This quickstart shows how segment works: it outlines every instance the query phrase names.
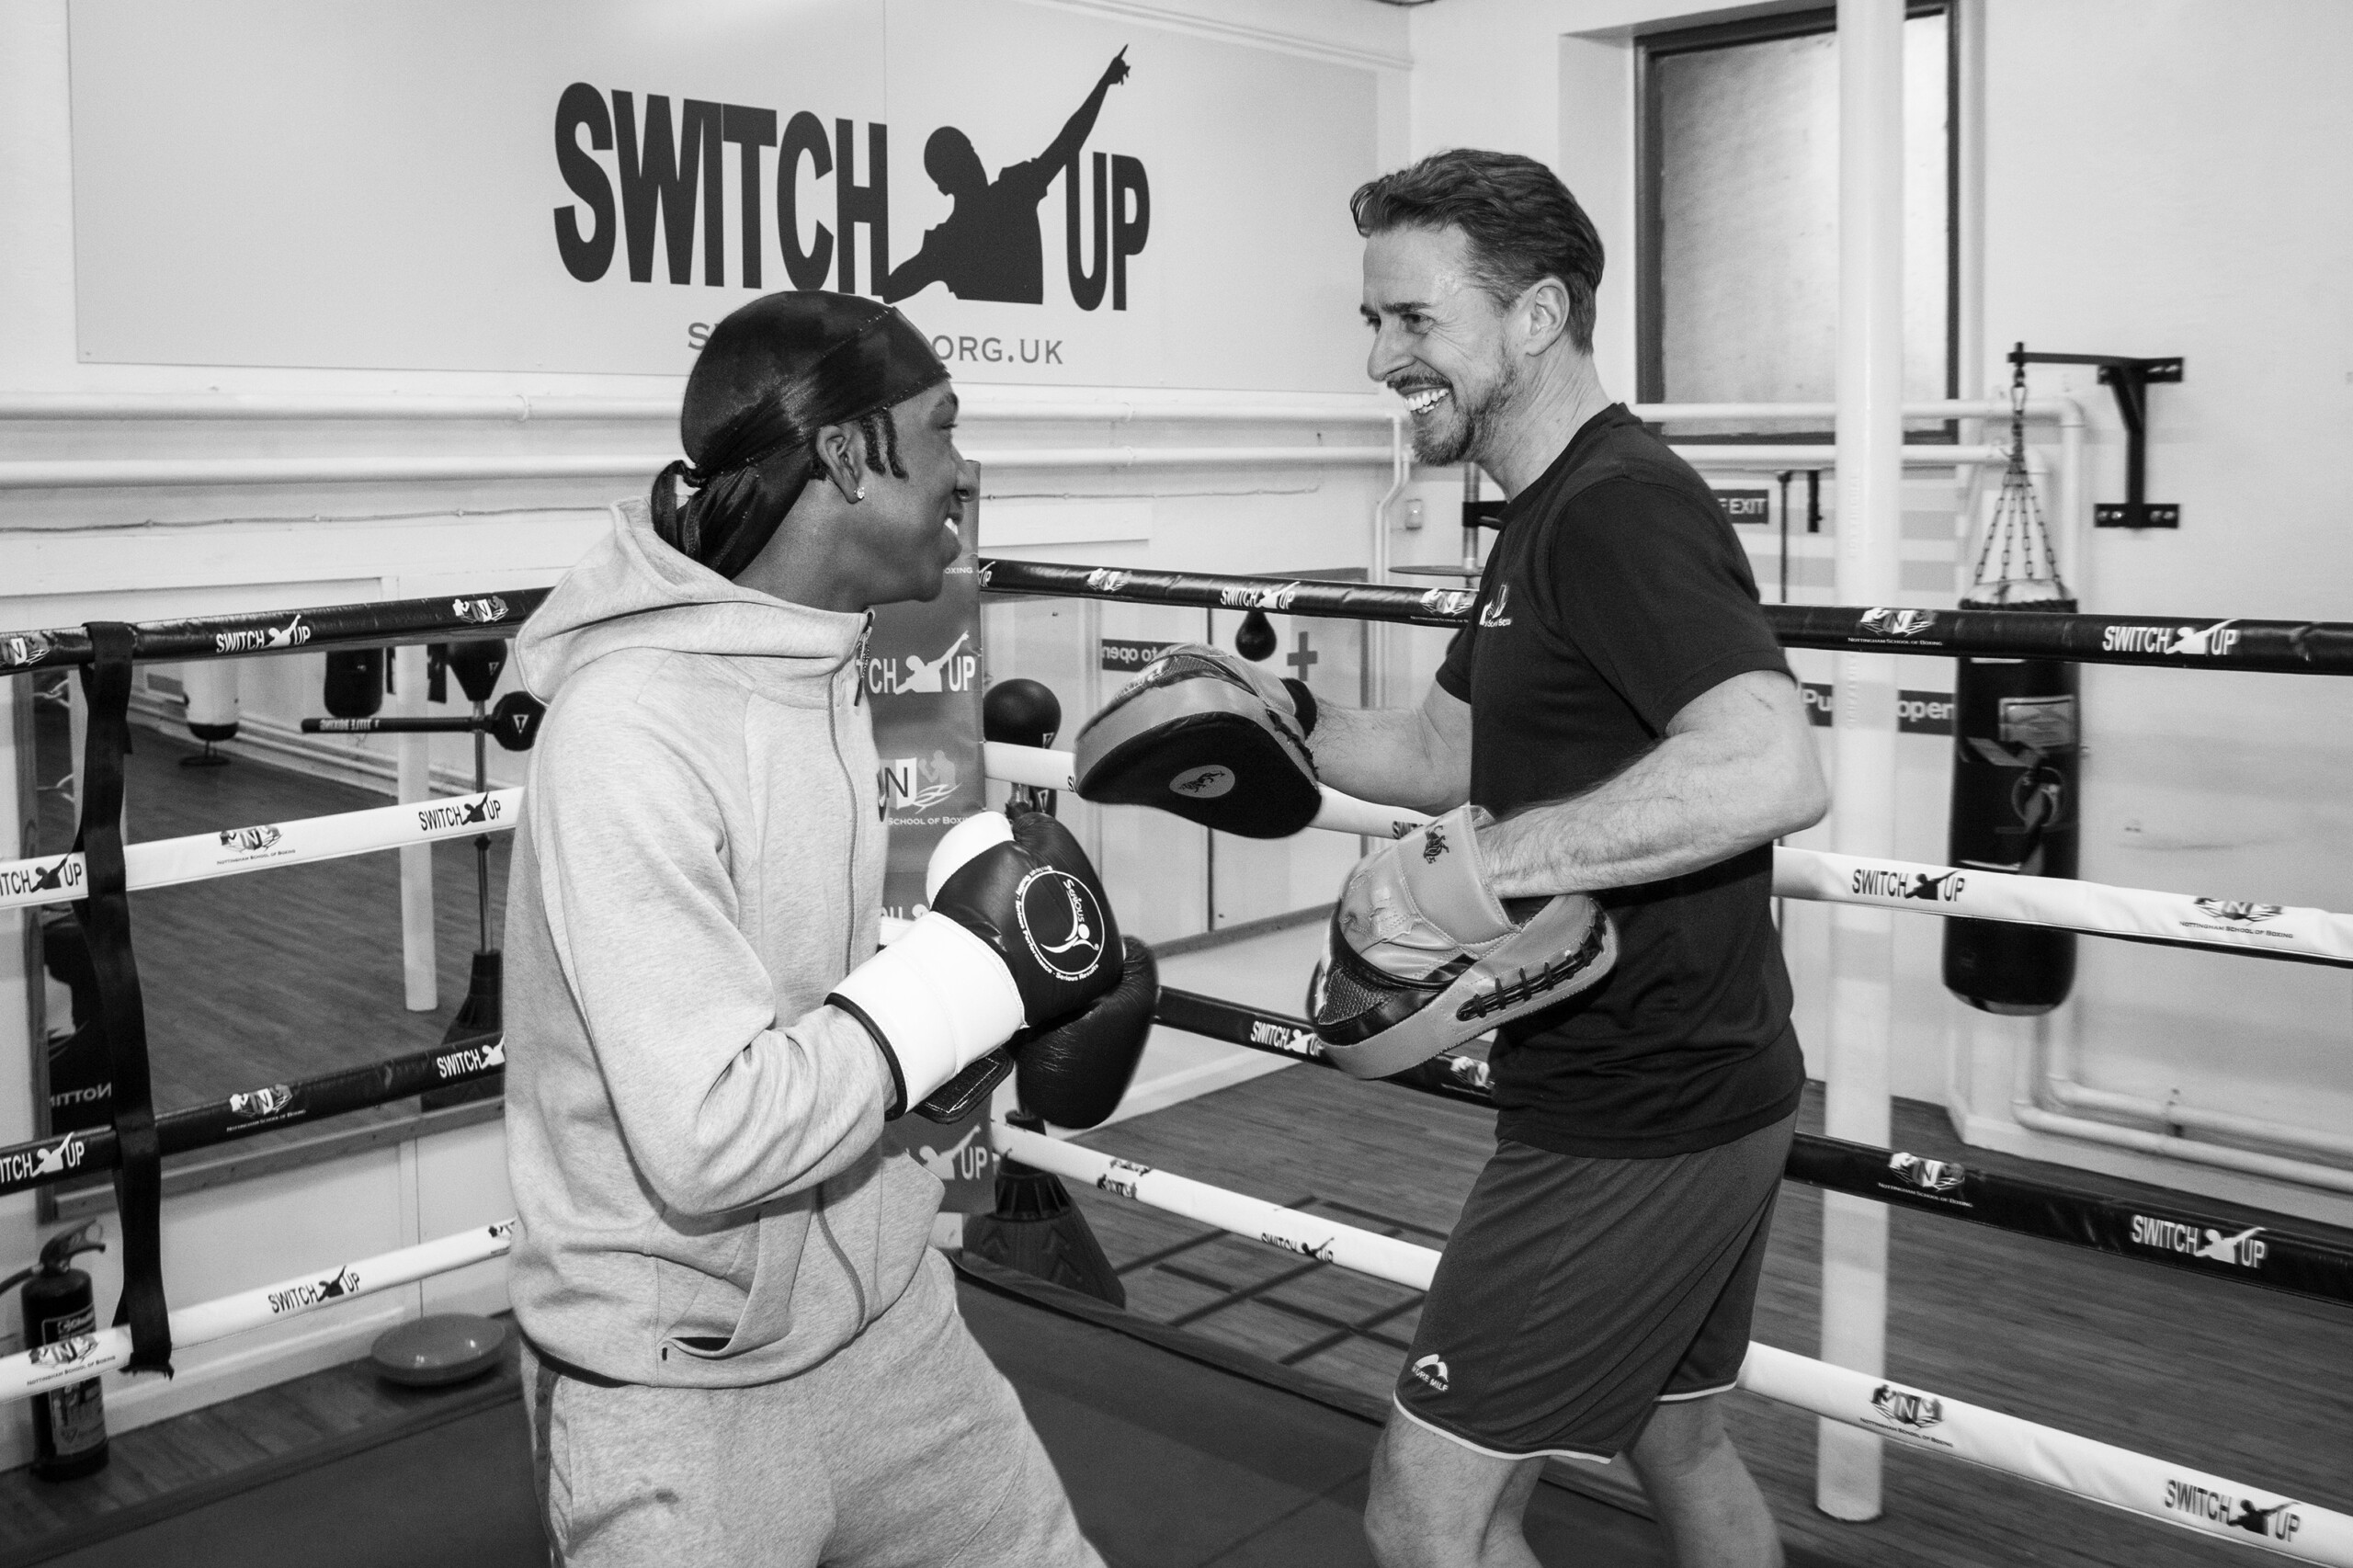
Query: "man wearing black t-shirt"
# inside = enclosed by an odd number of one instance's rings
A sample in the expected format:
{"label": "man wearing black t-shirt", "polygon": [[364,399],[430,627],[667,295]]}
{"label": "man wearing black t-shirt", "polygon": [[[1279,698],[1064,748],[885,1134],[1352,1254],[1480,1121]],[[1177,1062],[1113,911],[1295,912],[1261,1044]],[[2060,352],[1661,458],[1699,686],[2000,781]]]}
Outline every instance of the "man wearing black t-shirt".
{"label": "man wearing black t-shirt", "polygon": [[1616,968],[1589,992],[1504,1027],[1492,1053],[1499,1143],[1455,1228],[1422,1315],[1375,1468],[1367,1528],[1383,1564],[1532,1564],[1518,1521],[1546,1455],[1631,1459],[1680,1564],[1779,1563],[1771,1515],[1728,1439],[1712,1399],[1735,1380],[1804,1074],[1769,896],[1772,840],[1820,820],[1828,800],[1797,687],[1760,609],[1745,555],[1702,480],[1600,388],[1591,354],[1601,243],[1573,197],[1543,165],[1515,155],[1458,150],[1370,182],[1351,203],[1366,244],[1363,313],[1375,335],[1368,370],[1406,399],[1423,461],[1478,463],[1510,496],[1474,608],[1418,710],[1320,710],[1310,743],[1324,780],[1352,794],[1438,812],[1469,801],[1494,814],[1477,845],[1498,898],[1592,893],[1619,929]]}

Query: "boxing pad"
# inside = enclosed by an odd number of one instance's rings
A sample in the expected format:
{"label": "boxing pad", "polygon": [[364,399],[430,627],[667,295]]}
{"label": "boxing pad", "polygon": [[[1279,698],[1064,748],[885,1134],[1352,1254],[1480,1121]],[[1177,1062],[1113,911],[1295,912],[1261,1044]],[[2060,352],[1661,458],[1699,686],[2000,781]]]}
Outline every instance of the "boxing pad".
{"label": "boxing pad", "polygon": [[1318,979],[1311,997],[1311,1021],[1330,1059],[1353,1076],[1369,1079],[1396,1074],[1526,1015],[1563,1002],[1600,982],[1614,963],[1618,948],[1614,927],[1597,902],[1583,893],[1515,901],[1509,909],[1488,888],[1474,830],[1492,820],[1483,809],[1465,805],[1365,857],[1350,873],[1332,918]]}
{"label": "boxing pad", "polygon": [[1159,990],[1156,962],[1149,948],[1131,936],[1123,941],[1124,960],[1119,983],[1083,1011],[1056,1025],[1016,1034],[1011,1043],[1020,1109],[1055,1125],[1078,1131],[1097,1126],[1108,1118],[1125,1096],[1153,1027]]}
{"label": "boxing pad", "polygon": [[1322,806],[1321,793],[1305,737],[1313,724],[1314,700],[1301,682],[1278,680],[1212,647],[1179,645],[1148,665],[1081,730],[1076,741],[1074,772],[1076,793],[1089,801],[1154,806],[1218,831],[1256,838],[1287,837],[1309,826]]}

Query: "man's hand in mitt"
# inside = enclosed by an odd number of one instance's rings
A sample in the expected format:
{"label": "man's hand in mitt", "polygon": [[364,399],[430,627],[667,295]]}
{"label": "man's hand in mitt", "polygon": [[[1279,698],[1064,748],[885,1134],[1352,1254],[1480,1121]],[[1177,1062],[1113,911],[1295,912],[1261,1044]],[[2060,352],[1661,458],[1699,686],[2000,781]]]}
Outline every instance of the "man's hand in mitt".
{"label": "man's hand in mitt", "polygon": [[1598,983],[1615,963],[1617,937],[1607,915],[1592,898],[1578,893],[1501,903],[1488,888],[1474,834],[1492,818],[1479,807],[1464,806],[1367,855],[1348,875],[1328,929],[1325,955],[1311,1001],[1311,1020],[1328,1055],[1350,1075],[1370,1079],[1398,1073],[1531,1012],[1559,1004]]}
{"label": "man's hand in mitt", "polygon": [[1307,828],[1321,808],[1321,793],[1306,739],[1314,723],[1314,700],[1302,682],[1277,678],[1217,648],[1192,644],[1178,646],[1147,666],[1078,733],[1074,769],[1076,792],[1087,801],[1154,806],[1218,831],[1256,838],[1283,838]]}

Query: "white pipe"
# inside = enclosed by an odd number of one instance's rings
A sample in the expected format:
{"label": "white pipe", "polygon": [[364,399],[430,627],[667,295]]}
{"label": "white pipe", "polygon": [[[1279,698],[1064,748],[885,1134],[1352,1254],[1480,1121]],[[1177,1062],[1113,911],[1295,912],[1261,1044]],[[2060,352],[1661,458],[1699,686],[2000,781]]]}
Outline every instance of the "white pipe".
{"label": "white pipe", "polygon": [[[1695,468],[1735,469],[1761,472],[1835,467],[1837,452],[1836,446],[1805,446],[1709,444],[1675,446],[1671,449]],[[1898,460],[1906,468],[1997,468],[2006,463],[2006,451],[1999,446],[1976,445],[1969,446],[1919,444],[1901,447]]]}
{"label": "white pipe", "polygon": [[[1836,30],[1839,91],[1839,289],[1836,440],[1837,517],[1836,591],[1841,602],[1885,606],[1898,602],[1903,504],[1904,244],[1903,0],[1837,0]],[[1893,1016],[1893,918],[1891,913],[1840,904],[1832,912],[1830,994],[1825,1044],[1825,1131],[1832,1136],[1877,1146],[1891,1142],[1889,1054]],[[1836,722],[1832,743],[1836,795],[1830,823],[1835,848],[1852,857],[1891,857],[1894,842],[1896,688],[1893,660],[1842,650],[1836,658]],[[1884,1369],[1888,1214],[1883,1206],[1848,1194],[1824,1193],[1820,1339],[1824,1360],[1874,1377]],[[1881,1510],[1881,1449],[1878,1438],[1824,1417],[1819,1423],[1815,1502],[1829,1516],[1852,1522],[1878,1517]]]}
{"label": "white pipe", "polygon": [[[405,1005],[410,1011],[434,1011],[438,1006],[438,962],[433,874],[433,846],[421,842],[399,849],[399,893]],[[393,714],[418,717],[426,715],[428,651],[424,644],[407,644],[393,649],[394,692],[388,706]],[[396,735],[396,795],[403,803],[421,802],[431,798],[429,734],[412,733]]]}
{"label": "white pipe", "polygon": [[[2049,1096],[2068,1108],[2133,1117],[2158,1123],[2162,1131],[2180,1129],[2210,1132],[2300,1149],[2353,1162],[2353,1137],[2305,1129],[2275,1120],[2195,1107],[2172,1098],[2163,1101],[2086,1086],[2053,1074],[2043,1080]],[[2353,1170],[2342,1174],[2353,1178]]]}
{"label": "white pipe", "polygon": [[[660,454],[519,454],[32,460],[0,461],[0,490],[183,487],[244,485],[483,482],[545,480],[645,479],[672,460]],[[966,456],[988,469],[1026,471],[1256,467],[1314,467],[1394,464],[1393,451],[1387,446],[1077,447],[973,450]],[[1833,449],[1699,446],[1675,449],[1697,467],[1752,469],[1831,465]],[[1947,467],[1970,461],[1992,466],[2005,460],[1999,449],[1921,446],[1904,449],[1903,461],[1915,467]]]}
{"label": "white pipe", "polygon": [[[1390,568],[1388,510],[1410,481],[1411,457],[1405,436],[1404,415],[1396,414],[1391,421],[1392,483],[1373,506],[1369,578],[1375,585],[1387,583]],[[1385,706],[1388,640],[1385,621],[1364,621],[1366,675],[1365,694],[1367,705],[1377,710]]]}
{"label": "white pipe", "polygon": [[2314,1187],[2353,1194],[2353,1172],[2279,1156],[2266,1154],[2052,1112],[2024,1098],[2014,1102],[2011,1111],[2019,1124],[2033,1131]]}
{"label": "white pipe", "polygon": [[[298,393],[141,393],[66,392],[0,393],[0,421],[114,420],[127,421],[347,419],[489,421],[507,423],[675,421],[679,398],[509,394],[489,395]],[[1395,403],[1381,395],[1274,402],[1211,401],[1216,394],[1157,393],[1142,390],[1098,398],[1061,394],[1047,398],[1023,397],[1018,390],[963,382],[959,388],[962,417],[1010,421],[1388,424],[1396,420]],[[1822,423],[1835,417],[1833,403],[1634,403],[1636,416],[1654,421],[1738,418],[1775,423]],[[1906,403],[1906,418],[2007,417],[2006,402],[1967,398]],[[2080,407],[2069,397],[2030,399],[2027,415],[2039,421],[2081,419]]]}

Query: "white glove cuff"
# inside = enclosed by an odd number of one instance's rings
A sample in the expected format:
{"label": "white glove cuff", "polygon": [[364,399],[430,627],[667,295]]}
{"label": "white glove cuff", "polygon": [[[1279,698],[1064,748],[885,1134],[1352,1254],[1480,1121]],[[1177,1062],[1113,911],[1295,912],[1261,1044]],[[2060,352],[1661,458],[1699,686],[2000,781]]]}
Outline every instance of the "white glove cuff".
{"label": "white glove cuff", "polygon": [[857,1017],[884,1051],[900,1088],[899,1109],[915,1107],[971,1062],[1005,1043],[1025,1023],[1021,999],[1005,962],[987,945],[948,916],[929,913],[914,923],[899,939],[859,966],[836,985],[827,1000]]}

